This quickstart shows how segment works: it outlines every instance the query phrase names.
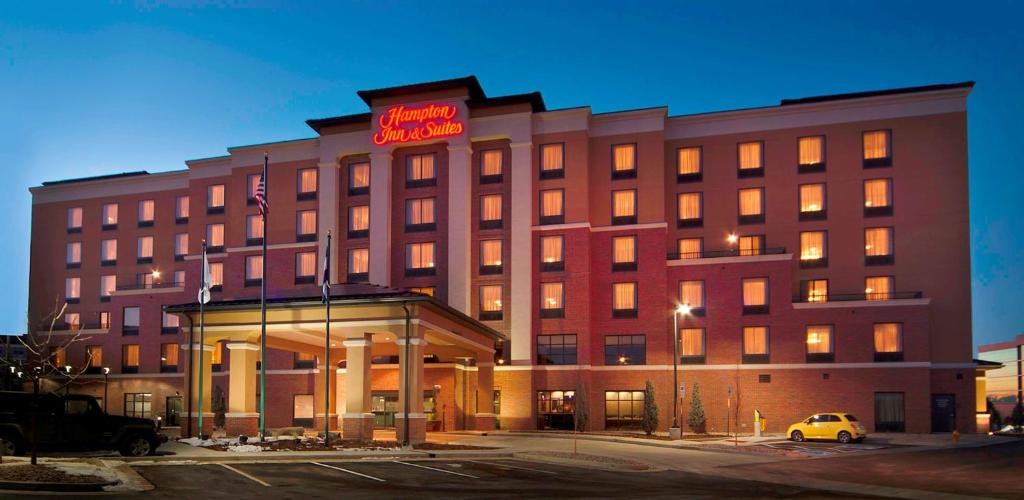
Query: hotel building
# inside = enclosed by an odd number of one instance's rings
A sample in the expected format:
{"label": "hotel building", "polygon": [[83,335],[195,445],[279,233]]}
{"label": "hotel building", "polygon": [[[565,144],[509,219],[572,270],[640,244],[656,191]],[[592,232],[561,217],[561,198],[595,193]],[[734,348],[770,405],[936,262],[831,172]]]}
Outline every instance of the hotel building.
{"label": "hotel building", "polygon": [[[673,352],[679,352],[680,423],[684,423],[698,385],[710,432],[752,432],[753,411],[760,410],[771,433],[818,411],[854,413],[871,431],[974,431],[966,102],[973,82],[784,100],[778,106],[674,116],[663,107],[594,114],[589,107],[548,110],[539,92],[489,97],[473,77],[358,92],[368,112],[308,121],[313,138],[229,148],[226,156],[187,161],[185,170],[151,174],[142,172],[51,182],[34,188],[29,311],[36,332],[56,304],[68,303],[59,330],[86,329],[89,339],[53,353],[63,363],[109,369],[107,410],[179,423],[200,398],[187,360],[205,364],[204,413],[222,398],[229,432],[254,431],[260,284],[268,280],[267,426],[320,426],[325,415],[350,438],[413,420],[412,439],[422,439],[424,430],[567,428],[577,406],[586,405],[590,431],[638,427],[646,381],[653,382],[663,430],[673,421]],[[327,366],[318,283],[328,230],[332,233],[331,271],[338,317],[332,316],[330,362]],[[202,240],[208,243],[215,287],[200,348],[196,300]],[[269,213],[265,232],[252,198],[267,152]],[[103,375],[91,374],[75,389],[103,396]],[[268,238],[267,277],[260,274],[262,238]],[[324,384],[333,396],[324,409]]]}

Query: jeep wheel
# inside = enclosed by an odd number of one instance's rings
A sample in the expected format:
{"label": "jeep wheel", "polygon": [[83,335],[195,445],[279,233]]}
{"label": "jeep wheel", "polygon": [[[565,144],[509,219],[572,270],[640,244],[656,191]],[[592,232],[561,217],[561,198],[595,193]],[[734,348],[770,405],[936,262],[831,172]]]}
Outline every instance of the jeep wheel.
{"label": "jeep wheel", "polygon": [[0,456],[14,456],[20,454],[21,450],[16,440],[7,435],[0,435]]}
{"label": "jeep wheel", "polygon": [[153,440],[143,435],[135,434],[127,437],[122,443],[120,451],[121,455],[139,457],[151,455],[155,452],[156,446]]}

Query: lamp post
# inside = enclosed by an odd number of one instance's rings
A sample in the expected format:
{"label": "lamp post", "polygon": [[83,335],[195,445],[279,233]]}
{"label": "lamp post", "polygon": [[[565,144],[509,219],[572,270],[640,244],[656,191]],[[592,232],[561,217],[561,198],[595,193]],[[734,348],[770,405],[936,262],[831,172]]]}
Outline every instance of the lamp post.
{"label": "lamp post", "polygon": [[681,436],[681,431],[678,420],[679,408],[679,394],[675,391],[679,391],[678,369],[679,357],[679,327],[678,320],[680,315],[685,315],[689,314],[691,309],[688,304],[682,304],[673,310],[673,383],[673,415],[672,426],[669,431],[671,439],[679,439]]}
{"label": "lamp post", "polygon": [[102,369],[104,377],[104,391],[103,406],[103,410],[106,415],[107,412],[108,390],[108,376],[110,371],[110,367],[103,367]]}

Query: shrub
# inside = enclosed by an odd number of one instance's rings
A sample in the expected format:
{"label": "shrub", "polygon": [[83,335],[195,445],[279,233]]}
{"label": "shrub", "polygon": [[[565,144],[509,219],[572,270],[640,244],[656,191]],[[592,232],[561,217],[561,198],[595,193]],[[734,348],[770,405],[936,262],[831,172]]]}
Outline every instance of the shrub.
{"label": "shrub", "polygon": [[659,421],[658,408],[655,398],[655,393],[653,383],[648,380],[645,387],[644,409],[641,420],[641,427],[647,435],[651,435],[657,429]]}
{"label": "shrub", "polygon": [[689,426],[695,433],[706,433],[706,419],[700,395],[699,386],[695,381],[692,394],[692,400],[687,420]]}

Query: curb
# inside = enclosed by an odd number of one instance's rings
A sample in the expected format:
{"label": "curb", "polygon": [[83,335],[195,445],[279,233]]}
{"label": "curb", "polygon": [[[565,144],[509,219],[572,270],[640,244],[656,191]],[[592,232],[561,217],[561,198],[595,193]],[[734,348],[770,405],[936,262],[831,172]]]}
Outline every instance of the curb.
{"label": "curb", "polygon": [[333,454],[299,455],[287,452],[247,453],[230,456],[169,456],[147,457],[124,457],[123,462],[130,466],[167,465],[188,465],[208,463],[242,463],[265,462],[347,461],[370,461],[376,459],[384,460],[403,459],[427,459],[434,458],[457,459],[506,458],[513,457],[514,452],[510,450],[483,450],[469,452],[465,450],[426,450],[410,452],[405,451],[383,454]]}
{"label": "curb", "polygon": [[103,491],[104,486],[112,486],[120,483],[120,481],[113,481],[90,483],[59,483],[37,482],[15,481],[0,481],[0,490],[54,492],[96,492]]}

